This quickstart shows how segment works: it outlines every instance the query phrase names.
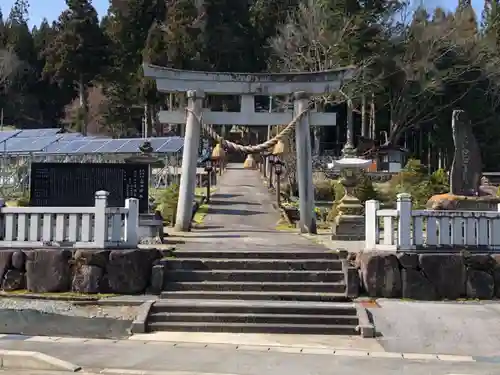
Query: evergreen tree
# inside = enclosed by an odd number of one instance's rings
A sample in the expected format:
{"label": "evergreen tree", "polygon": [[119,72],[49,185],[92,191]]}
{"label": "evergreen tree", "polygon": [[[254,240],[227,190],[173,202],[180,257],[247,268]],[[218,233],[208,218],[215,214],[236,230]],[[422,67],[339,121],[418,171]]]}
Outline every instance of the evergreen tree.
{"label": "evergreen tree", "polygon": [[83,118],[81,132],[86,133],[86,90],[103,71],[106,66],[107,50],[107,43],[104,35],[100,27],[96,11],[89,0],[65,0],[68,7],[60,16],[56,25],[57,35],[44,52],[45,58],[44,74],[59,82],[63,85],[67,82],[72,82],[76,84],[78,96],[80,101],[80,112],[78,117]]}
{"label": "evergreen tree", "polygon": [[210,70],[216,71],[239,72],[251,72],[258,71],[254,47],[257,41],[255,29],[252,27],[251,20],[250,6],[248,1],[220,0],[205,0],[204,5],[204,27],[202,36],[204,45],[204,54]]}

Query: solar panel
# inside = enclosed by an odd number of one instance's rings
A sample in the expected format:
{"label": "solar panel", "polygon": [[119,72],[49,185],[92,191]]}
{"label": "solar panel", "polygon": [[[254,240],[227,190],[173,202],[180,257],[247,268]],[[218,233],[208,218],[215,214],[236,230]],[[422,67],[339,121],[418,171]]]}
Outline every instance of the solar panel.
{"label": "solar panel", "polygon": [[11,131],[0,131],[0,143],[5,141],[15,136],[21,132],[18,130],[13,130]]}
{"label": "solar panel", "polygon": [[[106,154],[129,154],[140,153],[140,146],[147,140],[140,138],[116,139],[92,137],[86,137],[78,133],[74,133],[58,134],[54,136],[40,137],[18,137],[15,135],[21,131],[0,132],[0,152],[13,153],[30,153],[53,154],[89,154],[93,153]],[[184,139],[181,137],[157,137],[148,139],[152,146],[154,153],[174,153],[182,150]]]}
{"label": "solar panel", "polygon": [[59,134],[59,140],[69,140],[83,138],[85,137],[82,134],[78,133],[65,133],[63,134]]}
{"label": "solar panel", "polygon": [[169,141],[163,144],[156,152],[161,153],[175,153],[179,151],[183,148],[184,143],[184,139],[180,137],[172,137]]}
{"label": "solar panel", "polygon": [[171,140],[160,147],[157,152],[170,154],[172,153],[179,152],[184,146],[184,139],[180,137],[176,137],[171,139]]}
{"label": "solar panel", "polygon": [[110,141],[106,139],[107,140],[91,140],[89,141],[84,145],[75,152],[77,153],[90,153],[101,152],[98,150]]}
{"label": "solar panel", "polygon": [[51,137],[27,138],[21,138],[15,137],[10,139],[5,142],[5,151],[8,153],[21,153],[38,152],[42,150],[57,140],[57,137]]}
{"label": "solar panel", "polygon": [[69,141],[63,141],[59,140],[59,141],[52,143],[42,150],[42,153],[59,153],[59,150],[63,148],[69,144],[71,142]]}
{"label": "solar panel", "polygon": [[126,139],[111,139],[99,149],[100,154],[101,153],[116,153],[125,144],[130,140]]}
{"label": "solar panel", "polygon": [[75,140],[67,142],[65,146],[58,150],[58,153],[70,154],[75,153],[82,147],[92,141],[87,139],[83,139],[81,140]]}
{"label": "solar panel", "polygon": [[27,129],[21,130],[21,132],[20,133],[16,135],[16,137],[21,138],[28,138],[43,137],[54,136],[62,131],[60,128],[48,128],[46,129]]}
{"label": "solar panel", "polygon": [[163,145],[171,140],[171,137],[158,137],[154,138],[151,138],[147,140],[151,143],[151,145],[154,150],[154,152],[157,152],[160,148]]}
{"label": "solar panel", "polygon": [[129,154],[134,153],[138,153],[140,152],[139,147],[143,144],[145,140],[143,139],[122,139],[119,141],[123,141],[122,146],[115,151],[118,153],[127,153]]}

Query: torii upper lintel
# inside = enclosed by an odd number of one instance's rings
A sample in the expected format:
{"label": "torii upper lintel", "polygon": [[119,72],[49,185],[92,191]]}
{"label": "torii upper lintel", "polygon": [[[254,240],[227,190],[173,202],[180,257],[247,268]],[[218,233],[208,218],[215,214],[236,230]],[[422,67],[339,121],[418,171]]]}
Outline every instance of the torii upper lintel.
{"label": "torii upper lintel", "polygon": [[334,93],[340,88],[344,81],[351,79],[354,74],[356,68],[352,66],[331,70],[318,72],[262,73],[235,73],[180,70],[143,63],[144,76],[157,80],[157,89],[162,92],[186,92],[193,89],[199,89],[208,94],[233,94],[240,95],[244,94],[263,95],[286,95],[296,92],[305,92],[312,95]]}

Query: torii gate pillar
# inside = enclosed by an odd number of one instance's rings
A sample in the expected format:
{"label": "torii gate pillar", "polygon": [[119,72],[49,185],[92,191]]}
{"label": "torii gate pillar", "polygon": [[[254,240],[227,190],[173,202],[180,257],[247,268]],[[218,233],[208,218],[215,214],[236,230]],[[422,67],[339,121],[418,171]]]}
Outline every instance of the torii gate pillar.
{"label": "torii gate pillar", "polygon": [[196,174],[198,155],[198,151],[200,143],[201,129],[201,125],[199,121],[202,115],[204,93],[200,90],[191,90],[187,92],[188,104],[188,109],[185,131],[180,185],[179,188],[179,197],[176,214],[175,229],[179,231],[186,231],[190,230],[192,217],[193,203],[195,195],[196,181]]}
{"label": "torii gate pillar", "polygon": [[[299,228],[302,233],[317,233],[315,213],[314,210],[314,188],[312,176],[312,156],[309,117],[306,113],[296,125],[295,131],[296,145],[297,173],[298,177],[299,199],[299,209],[300,215]],[[304,91],[294,93],[294,114],[296,115],[307,109],[309,105],[309,96]]]}

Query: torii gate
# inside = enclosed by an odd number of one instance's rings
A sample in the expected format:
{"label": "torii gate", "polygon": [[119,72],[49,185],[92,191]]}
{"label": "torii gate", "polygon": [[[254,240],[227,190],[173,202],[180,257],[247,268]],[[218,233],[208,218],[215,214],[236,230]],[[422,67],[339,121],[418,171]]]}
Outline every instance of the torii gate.
{"label": "torii gate", "polygon": [[[177,70],[143,63],[144,76],[156,79],[157,90],[168,93],[186,92],[188,99],[187,112],[183,110],[171,111],[160,111],[159,118],[161,123],[186,124],[179,196],[175,228],[179,231],[189,231],[191,226],[192,204],[195,195],[196,171],[202,124],[219,125],[238,125],[261,126],[288,124],[295,127],[299,197],[300,221],[299,225],[301,232],[316,233],[316,223],[314,211],[314,190],[313,183],[310,126],[336,126],[336,114],[309,111],[309,95],[320,95],[332,93],[339,89],[344,80],[351,78],[354,71],[352,67],[329,71],[306,73],[226,73]],[[294,94],[294,111],[282,113],[255,112],[255,96],[273,96]],[[205,93],[212,95],[235,95],[241,97],[241,112],[217,112],[202,108]]]}

